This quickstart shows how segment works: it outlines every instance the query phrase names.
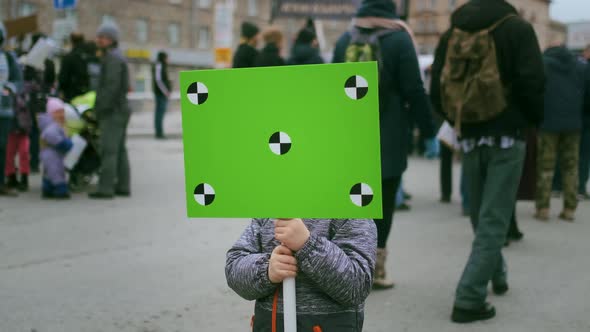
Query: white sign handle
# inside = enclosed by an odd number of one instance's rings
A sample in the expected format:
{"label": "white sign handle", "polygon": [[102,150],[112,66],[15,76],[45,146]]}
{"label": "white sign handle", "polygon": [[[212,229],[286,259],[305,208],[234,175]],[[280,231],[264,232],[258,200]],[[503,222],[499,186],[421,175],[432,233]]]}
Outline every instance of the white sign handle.
{"label": "white sign handle", "polygon": [[296,302],[296,289],[295,278],[288,278],[283,281],[283,299],[284,321],[284,332],[297,332]]}

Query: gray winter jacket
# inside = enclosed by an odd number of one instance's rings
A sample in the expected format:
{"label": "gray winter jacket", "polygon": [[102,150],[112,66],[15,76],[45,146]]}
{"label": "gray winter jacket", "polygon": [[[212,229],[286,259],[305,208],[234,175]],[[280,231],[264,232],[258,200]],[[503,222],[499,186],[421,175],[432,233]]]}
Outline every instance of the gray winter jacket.
{"label": "gray winter jacket", "polygon": [[[373,220],[345,219],[305,219],[304,222],[311,234],[307,243],[294,255],[297,260],[299,272],[296,281],[298,324],[298,331],[312,331],[314,326],[319,326],[326,331],[362,331],[364,304],[371,288],[376,256],[376,228]],[[253,331],[270,331],[270,325],[274,293],[279,291],[277,326],[281,331],[283,306],[282,299],[282,286],[270,282],[268,275],[269,258],[273,250],[281,244],[274,238],[274,219],[254,219],[234,246],[228,251],[226,265],[226,277],[229,286],[244,299],[256,301]]]}
{"label": "gray winter jacket", "polygon": [[97,116],[99,120],[113,116],[119,116],[124,118],[128,117],[130,110],[128,104],[127,94],[130,86],[129,81],[129,72],[126,60],[119,49],[115,48],[107,51],[102,60],[101,65],[101,70],[97,92],[95,110]]}
{"label": "gray winter jacket", "polygon": [[[19,93],[22,87],[22,73],[20,67],[17,62],[15,55],[10,52],[3,51],[4,41],[0,43],[0,113],[0,118],[8,118],[10,119],[14,117],[14,98],[10,95],[6,95],[4,92],[5,89],[11,91],[11,93]],[[5,38],[6,34],[6,30],[1,21],[0,23],[0,32]]]}

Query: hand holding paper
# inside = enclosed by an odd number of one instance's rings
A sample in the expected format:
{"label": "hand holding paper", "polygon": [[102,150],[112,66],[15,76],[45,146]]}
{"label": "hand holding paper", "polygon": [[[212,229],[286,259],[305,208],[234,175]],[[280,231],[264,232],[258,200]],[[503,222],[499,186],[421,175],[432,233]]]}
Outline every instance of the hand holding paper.
{"label": "hand holding paper", "polygon": [[285,246],[293,251],[297,251],[301,249],[305,244],[310,237],[310,233],[304,223],[302,219],[296,218],[298,219],[277,219],[275,222],[275,238],[279,241]]}
{"label": "hand holding paper", "polygon": [[293,255],[292,251],[288,248],[282,245],[275,248],[272,253],[270,259],[268,272],[269,278],[271,282],[277,284],[288,278],[295,278],[297,271],[297,262]]}

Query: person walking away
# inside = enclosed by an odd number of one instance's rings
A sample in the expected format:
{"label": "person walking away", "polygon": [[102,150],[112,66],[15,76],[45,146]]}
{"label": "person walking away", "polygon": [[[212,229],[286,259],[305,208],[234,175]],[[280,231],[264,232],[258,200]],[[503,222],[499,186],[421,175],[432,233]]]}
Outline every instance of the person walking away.
{"label": "person walking away", "polygon": [[319,45],[315,31],[310,28],[306,27],[299,31],[299,32],[292,48],[291,55],[287,62],[290,65],[300,65],[321,64],[325,63],[320,54]]}
{"label": "person walking away", "polygon": [[112,199],[114,195],[126,197],[130,196],[130,168],[126,144],[126,132],[131,112],[128,104],[127,93],[129,89],[129,74],[126,60],[118,47],[119,37],[119,29],[114,23],[105,23],[97,30],[97,46],[101,49],[102,55],[100,80],[97,91],[95,110],[101,135],[100,140],[101,171],[97,191],[89,194],[89,198],[96,199]]}
{"label": "person walking away", "polygon": [[579,176],[578,178],[580,134],[582,127],[584,100],[584,80],[585,68],[566,47],[561,45],[548,48],[544,54],[545,71],[547,78],[545,98],[544,120],[540,128],[538,136],[536,211],[535,218],[542,221],[548,220],[551,194],[551,188],[556,163],[559,159],[562,178],[562,185],[564,201],[563,210],[559,216],[562,220],[573,221],[578,202],[577,197]]}
{"label": "person walking away", "polygon": [[70,41],[73,49],[67,54],[62,59],[58,82],[59,82],[58,89],[65,102],[69,102],[76,97],[84,94],[90,90],[90,86],[88,68],[88,57],[84,49],[85,43],[84,36],[79,33],[72,33],[70,36]]}
{"label": "person walking away", "polygon": [[[375,220],[378,235],[377,260],[373,287],[377,289],[385,289],[394,287],[394,282],[387,278],[386,269],[387,252],[386,245],[391,230],[395,205],[395,196],[401,180],[401,176],[407,167],[407,157],[408,153],[410,117],[414,116],[424,136],[429,138],[429,150],[433,150],[437,145],[430,106],[422,81],[414,42],[410,31],[403,22],[398,19],[395,2],[387,0],[364,0],[353,20],[353,28],[341,36],[336,45],[333,57],[333,63],[378,60],[380,69],[379,97],[383,201],[383,219]],[[373,54],[367,54],[361,50],[378,50]],[[409,109],[404,107],[409,104]]]}
{"label": "person walking away", "polygon": [[371,220],[347,219],[290,219],[253,219],[240,238],[228,252],[225,269],[226,279],[229,287],[246,300],[256,300],[255,315],[251,320],[252,332],[284,331],[282,283],[286,278],[295,277],[297,288],[296,302],[298,331],[342,331],[361,332],[364,320],[364,302],[370,292],[375,263],[376,233],[375,225]]}
{"label": "person walking away", "polygon": [[[508,292],[507,268],[501,251],[505,242],[514,207],[525,154],[524,129],[541,123],[543,115],[544,69],[538,41],[532,26],[518,15],[517,10],[505,0],[471,0],[452,14],[450,30],[443,34],[436,51],[431,92],[436,111],[441,112],[456,129],[460,138],[464,156],[463,165],[468,176],[471,220],[475,236],[469,258],[456,290],[451,321],[458,323],[465,323],[493,318],[496,314],[495,308],[486,302],[488,283],[492,282],[492,291],[499,296]],[[485,85],[487,89],[476,89]]]}
{"label": "person walking away", "polygon": [[259,53],[256,48],[257,48],[259,36],[259,28],[255,24],[248,22],[243,22],[241,28],[241,42],[237,49],[233,59],[232,68],[250,68],[255,66],[254,64],[257,57]]}
{"label": "person walking away", "polygon": [[42,197],[45,199],[69,199],[70,197],[66,179],[66,172],[63,159],[65,155],[72,147],[72,142],[67,136],[64,129],[65,123],[65,104],[59,98],[49,97],[47,103],[47,112],[39,114],[38,119],[39,126],[41,133],[41,143],[42,148],[40,157],[43,167]]}
{"label": "person walking away", "polygon": [[590,199],[590,196],[587,190],[587,185],[590,174],[590,44],[584,49],[582,61],[586,64],[584,73],[585,79],[584,111],[582,126],[580,145],[579,181],[578,195],[580,200],[586,200]]}
{"label": "person walking away", "polygon": [[157,60],[152,69],[154,86],[153,84],[156,108],[155,111],[155,135],[156,139],[164,139],[165,137],[163,127],[163,122],[171,92],[172,86],[168,76],[168,56],[166,52],[160,51],[157,56]]}
{"label": "person walking away", "polygon": [[22,75],[15,56],[11,53],[4,50],[4,45],[6,38],[6,29],[0,21],[0,196],[16,196],[16,193],[10,188],[6,186],[5,179],[5,173],[8,138],[14,128],[15,116],[15,96],[20,90],[22,81]]}
{"label": "person walking away", "polygon": [[286,64],[284,59],[280,55],[283,44],[283,35],[279,28],[275,27],[268,27],[263,33],[263,38],[265,45],[261,52],[257,56],[254,62],[254,67],[282,66]]}

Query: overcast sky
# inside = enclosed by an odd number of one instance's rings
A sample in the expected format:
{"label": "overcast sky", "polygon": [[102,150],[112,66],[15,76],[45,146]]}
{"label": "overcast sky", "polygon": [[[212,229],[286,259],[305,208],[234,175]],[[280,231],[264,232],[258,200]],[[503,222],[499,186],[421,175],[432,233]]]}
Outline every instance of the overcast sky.
{"label": "overcast sky", "polygon": [[584,20],[590,20],[590,0],[553,0],[551,7],[551,17],[554,19],[565,22],[568,22]]}

